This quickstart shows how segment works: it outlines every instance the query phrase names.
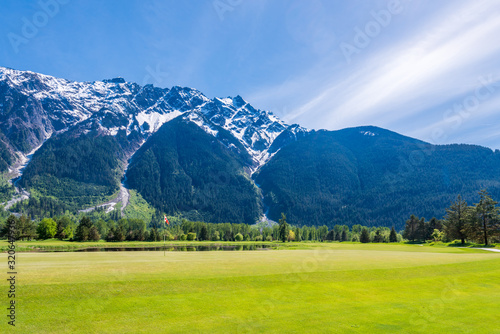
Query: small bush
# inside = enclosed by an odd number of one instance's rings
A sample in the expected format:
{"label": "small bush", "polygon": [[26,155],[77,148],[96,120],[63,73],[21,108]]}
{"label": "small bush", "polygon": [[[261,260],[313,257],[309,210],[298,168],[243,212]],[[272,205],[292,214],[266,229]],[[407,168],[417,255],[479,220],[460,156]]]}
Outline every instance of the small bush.
{"label": "small bush", "polygon": [[235,235],[235,241],[243,241],[243,235],[240,233],[239,233]]}
{"label": "small bush", "polygon": [[188,241],[192,241],[196,240],[196,233],[193,232],[189,232],[187,235],[187,239]]}
{"label": "small bush", "polygon": [[270,235],[266,237],[266,241],[273,241],[272,235],[271,237]]}

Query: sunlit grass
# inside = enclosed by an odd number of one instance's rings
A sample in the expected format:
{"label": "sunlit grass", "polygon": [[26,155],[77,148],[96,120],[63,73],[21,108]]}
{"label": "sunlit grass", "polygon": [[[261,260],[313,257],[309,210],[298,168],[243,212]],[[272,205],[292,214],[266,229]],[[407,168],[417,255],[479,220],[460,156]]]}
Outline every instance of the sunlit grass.
{"label": "sunlit grass", "polygon": [[320,243],[294,245],[311,249],[221,252],[167,252],[165,257],[162,252],[24,253],[18,254],[18,309],[17,330],[26,333],[147,333],[180,332],[221,333],[250,332],[283,333],[337,332],[382,333],[390,332],[413,333],[494,333],[500,326],[497,314],[500,304],[500,254],[477,250],[411,245],[401,245]]}

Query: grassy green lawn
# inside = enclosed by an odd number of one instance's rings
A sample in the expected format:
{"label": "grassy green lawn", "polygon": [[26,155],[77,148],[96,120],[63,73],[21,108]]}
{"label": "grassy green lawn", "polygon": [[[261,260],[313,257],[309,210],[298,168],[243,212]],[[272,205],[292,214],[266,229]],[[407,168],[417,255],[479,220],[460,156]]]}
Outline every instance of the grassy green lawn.
{"label": "grassy green lawn", "polygon": [[[498,333],[500,326],[500,254],[472,249],[428,247],[415,245],[337,244],[301,244],[299,249],[221,252],[166,252],[121,252],[71,253],[18,253],[17,312],[16,332],[23,333],[250,333],[256,332],[279,333]],[[8,330],[4,314],[0,332]],[[3,279],[2,289],[7,290],[7,282]],[[6,294],[2,292],[5,306],[7,302]]]}

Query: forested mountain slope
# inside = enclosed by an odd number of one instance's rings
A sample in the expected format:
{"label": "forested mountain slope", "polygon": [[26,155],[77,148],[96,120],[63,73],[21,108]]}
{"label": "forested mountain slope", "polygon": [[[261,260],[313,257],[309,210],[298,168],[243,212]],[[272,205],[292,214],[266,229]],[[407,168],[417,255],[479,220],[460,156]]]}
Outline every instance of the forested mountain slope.
{"label": "forested mountain slope", "polygon": [[[134,156],[126,174],[129,186],[137,190],[152,205],[171,215],[181,215],[190,219],[217,222],[254,223],[261,215],[259,192],[243,169],[251,164],[250,156],[243,150],[241,155],[230,149],[238,141],[229,142],[226,147],[219,139],[221,135],[213,137],[188,120],[181,116],[166,124],[145,143]],[[219,132],[226,132],[220,128]]]}
{"label": "forested mountain slope", "polygon": [[334,131],[320,131],[309,134],[304,138],[281,149],[254,177],[265,195],[264,201],[269,210],[269,218],[278,219],[281,212],[285,212],[289,220],[300,225],[337,224],[393,225],[401,227],[406,218],[413,214],[426,217],[442,217],[445,208],[460,194],[470,202],[477,200],[477,189],[487,188],[495,196],[500,195],[500,153],[483,147],[470,145],[451,145],[435,146],[376,127],[361,127]]}

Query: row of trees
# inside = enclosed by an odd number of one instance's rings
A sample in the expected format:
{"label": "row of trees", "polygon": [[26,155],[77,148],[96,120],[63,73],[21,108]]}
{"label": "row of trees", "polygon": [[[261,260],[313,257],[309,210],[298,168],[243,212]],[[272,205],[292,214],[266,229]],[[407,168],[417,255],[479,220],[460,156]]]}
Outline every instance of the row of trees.
{"label": "row of trees", "polygon": [[446,210],[446,216],[443,225],[443,231],[445,236],[450,239],[460,239],[463,244],[467,240],[483,243],[487,245],[492,242],[500,242],[500,212],[497,206],[498,202],[492,199],[485,189],[479,192],[480,198],[479,202],[471,206],[458,195],[457,200]]}
{"label": "row of trees", "polygon": [[441,233],[443,225],[442,221],[435,218],[433,218],[429,221],[427,221],[423,218],[419,218],[413,215],[411,215],[410,219],[406,221],[406,225],[403,234],[404,238],[410,241],[423,241],[437,239],[441,240],[440,236],[436,236],[436,230]]}
{"label": "row of trees", "polygon": [[335,225],[331,230],[325,225],[319,227],[311,226],[298,227],[289,225],[286,217],[283,213],[278,224],[271,225],[263,222],[255,225],[226,223],[214,224],[171,217],[172,225],[166,227],[158,214],[149,225],[140,219],[127,219],[123,218],[118,220],[98,218],[81,217],[78,223],[66,215],[53,218],[45,218],[38,222],[31,220],[25,215],[18,217],[12,215],[7,218],[1,231],[4,237],[12,224],[16,225],[16,239],[24,240],[56,238],[80,241],[97,241],[103,239],[110,242],[119,241],[148,241],[175,240],[224,241],[330,241],[387,242],[400,242],[404,239],[411,241],[450,241],[458,239],[463,243],[470,241],[487,244],[500,241],[500,211],[496,203],[484,189],[479,193],[480,201],[471,207],[460,196],[446,211],[446,215],[442,221],[434,218],[428,221],[413,215],[407,221],[402,235],[387,227],[367,227],[355,224],[351,229],[346,225]]}
{"label": "row of trees", "polygon": [[217,224],[190,221],[173,217],[170,220],[172,224],[166,227],[163,222],[153,222],[148,225],[142,219],[133,219],[105,220],[101,218],[93,219],[84,215],[78,222],[68,216],[62,216],[51,218],[45,218],[38,222],[30,219],[25,215],[18,217],[11,215],[6,220],[0,230],[0,236],[5,236],[10,225],[16,225],[17,240],[24,240],[58,238],[62,240],[91,241],[105,240],[109,242],[132,241],[158,241],[165,240],[232,241],[331,241],[392,242],[402,241],[402,237],[395,230],[384,227],[376,228],[368,228],[357,224],[351,229],[345,225],[335,225],[330,231],[326,225],[318,227],[312,226],[296,227],[288,224],[284,214],[279,224],[270,225],[263,222],[255,225],[223,223]]}
{"label": "row of trees", "polygon": [[434,218],[426,222],[424,218],[418,218],[413,215],[406,221],[406,225],[403,234],[404,238],[411,241],[423,241],[430,240],[447,242],[458,239],[463,244],[467,241],[477,242],[487,245],[493,242],[500,242],[500,211],[497,205],[499,203],[492,199],[486,190],[481,190],[479,193],[480,198],[479,202],[471,206],[459,195],[454,203],[446,210],[446,214],[443,220],[438,220]]}

